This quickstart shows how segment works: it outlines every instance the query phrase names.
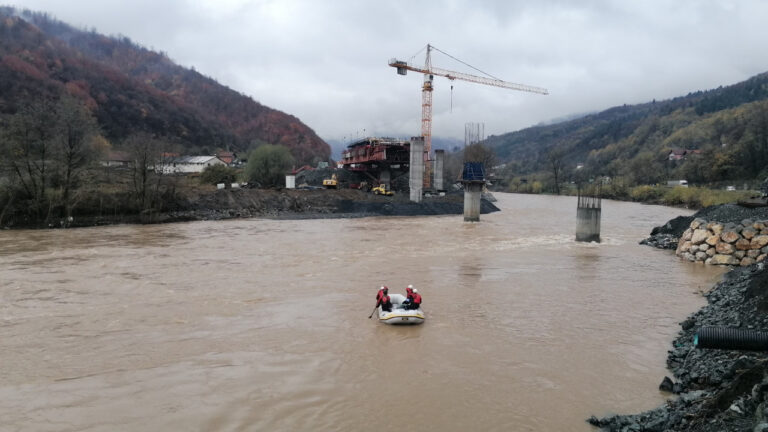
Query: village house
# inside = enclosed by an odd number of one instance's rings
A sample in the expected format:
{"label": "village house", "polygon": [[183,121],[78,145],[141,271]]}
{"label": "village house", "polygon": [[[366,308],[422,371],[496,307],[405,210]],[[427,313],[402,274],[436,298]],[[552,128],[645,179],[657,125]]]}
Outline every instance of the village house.
{"label": "village house", "polygon": [[126,167],[131,165],[132,159],[129,153],[121,151],[109,151],[106,157],[101,161],[101,165],[107,167]]}
{"label": "village house", "polygon": [[155,171],[164,174],[185,174],[200,173],[207,167],[215,165],[228,165],[216,156],[178,156],[176,157],[164,158],[159,164],[155,166]]}
{"label": "village house", "polygon": [[687,156],[701,153],[701,150],[695,149],[674,149],[669,153],[668,158],[669,162],[670,161],[684,160]]}

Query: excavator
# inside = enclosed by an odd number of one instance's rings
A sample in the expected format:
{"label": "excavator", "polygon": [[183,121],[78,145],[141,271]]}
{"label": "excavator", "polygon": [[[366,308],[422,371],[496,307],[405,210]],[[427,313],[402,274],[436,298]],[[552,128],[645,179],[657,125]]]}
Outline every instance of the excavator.
{"label": "excavator", "polygon": [[333,173],[330,179],[324,179],[323,182],[323,186],[327,189],[336,189],[338,186],[337,174]]}

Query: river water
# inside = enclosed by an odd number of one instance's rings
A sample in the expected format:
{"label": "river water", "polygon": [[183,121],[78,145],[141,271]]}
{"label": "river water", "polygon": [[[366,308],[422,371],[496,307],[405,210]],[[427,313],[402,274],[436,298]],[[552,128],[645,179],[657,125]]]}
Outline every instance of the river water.
{"label": "river water", "polygon": [[[672,253],[637,244],[653,227],[687,211],[603,200],[602,244],[574,243],[576,198],[498,194],[500,212],[481,216],[481,223],[464,223],[461,216],[278,221],[256,219],[143,226],[116,226],[75,230],[0,231],[0,429],[16,431],[300,431],[308,430],[591,431],[585,419],[592,415],[637,412],[655,407],[666,399],[656,388],[665,374],[665,354],[683,319],[706,303],[699,293],[718,280],[723,270],[677,260]],[[422,292],[427,322],[415,327],[387,326],[369,318],[379,284],[401,293],[409,282]]]}

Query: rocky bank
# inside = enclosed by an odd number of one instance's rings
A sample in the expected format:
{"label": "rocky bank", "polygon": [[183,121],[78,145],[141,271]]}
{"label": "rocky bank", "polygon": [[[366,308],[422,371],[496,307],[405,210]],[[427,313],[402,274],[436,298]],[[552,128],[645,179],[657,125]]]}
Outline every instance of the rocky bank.
{"label": "rocky bank", "polygon": [[[405,216],[463,214],[463,192],[455,192],[440,196],[425,197],[421,203],[410,202],[408,194],[397,194],[391,197],[379,196],[359,190],[345,189],[332,190],[322,189],[239,189],[204,190],[192,189],[178,195],[163,212],[147,211],[139,214],[125,213],[76,213],[71,221],[60,221],[46,227],[55,228],[64,226],[80,227],[130,223],[161,223],[202,220],[218,220],[255,217],[279,219],[348,218],[375,216]],[[3,228],[46,228],[33,221],[21,221],[6,224]],[[486,214],[499,210],[487,196],[481,201],[481,213]]]}
{"label": "rocky bank", "polygon": [[[632,431],[745,431],[768,432],[768,353],[694,348],[693,341],[695,333],[704,326],[720,326],[763,331],[768,330],[768,269],[765,261],[742,264],[740,259],[725,276],[706,295],[708,304],[681,322],[681,329],[668,352],[667,364],[673,377],[660,377],[660,390],[677,395],[660,407],[641,414],[611,416],[602,418],[592,417],[587,421],[602,430],[627,432]],[[721,243],[735,245],[738,240],[731,242],[721,239],[724,232],[737,232],[741,239],[745,239],[744,230],[755,230],[754,223],[768,219],[768,208],[749,209],[733,205],[706,208],[688,218],[677,218],[656,229],[644,243],[658,247],[684,249],[683,243],[708,244],[705,252],[712,246],[705,242],[696,243],[705,233],[700,231],[696,240],[692,241],[695,230],[705,230],[708,240],[715,234],[719,237],[714,247]],[[683,259],[689,259],[690,249],[680,254]],[[689,240],[677,241],[687,233],[692,236]],[[718,223],[724,229],[716,234],[719,230]],[[750,240],[763,234],[755,234]],[[736,236],[729,234],[729,240]]]}

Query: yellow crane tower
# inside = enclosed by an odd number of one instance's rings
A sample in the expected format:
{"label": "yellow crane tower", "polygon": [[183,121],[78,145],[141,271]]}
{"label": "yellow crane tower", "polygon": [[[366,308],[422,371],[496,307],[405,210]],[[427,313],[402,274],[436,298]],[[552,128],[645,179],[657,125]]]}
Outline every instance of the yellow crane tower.
{"label": "yellow crane tower", "polygon": [[424,74],[424,79],[422,89],[422,117],[421,134],[424,138],[424,156],[425,166],[424,187],[429,189],[431,180],[431,143],[432,101],[433,80],[435,75],[445,77],[452,81],[457,79],[475,83],[499,87],[503,88],[547,95],[548,91],[543,88],[507,82],[491,76],[483,77],[434,67],[431,63],[431,51],[435,50],[452,58],[480,72],[485,73],[428,44],[426,48],[426,58],[424,67],[419,67],[409,63],[395,59],[389,60],[389,66],[395,67],[399,75],[406,75],[408,70]]}

